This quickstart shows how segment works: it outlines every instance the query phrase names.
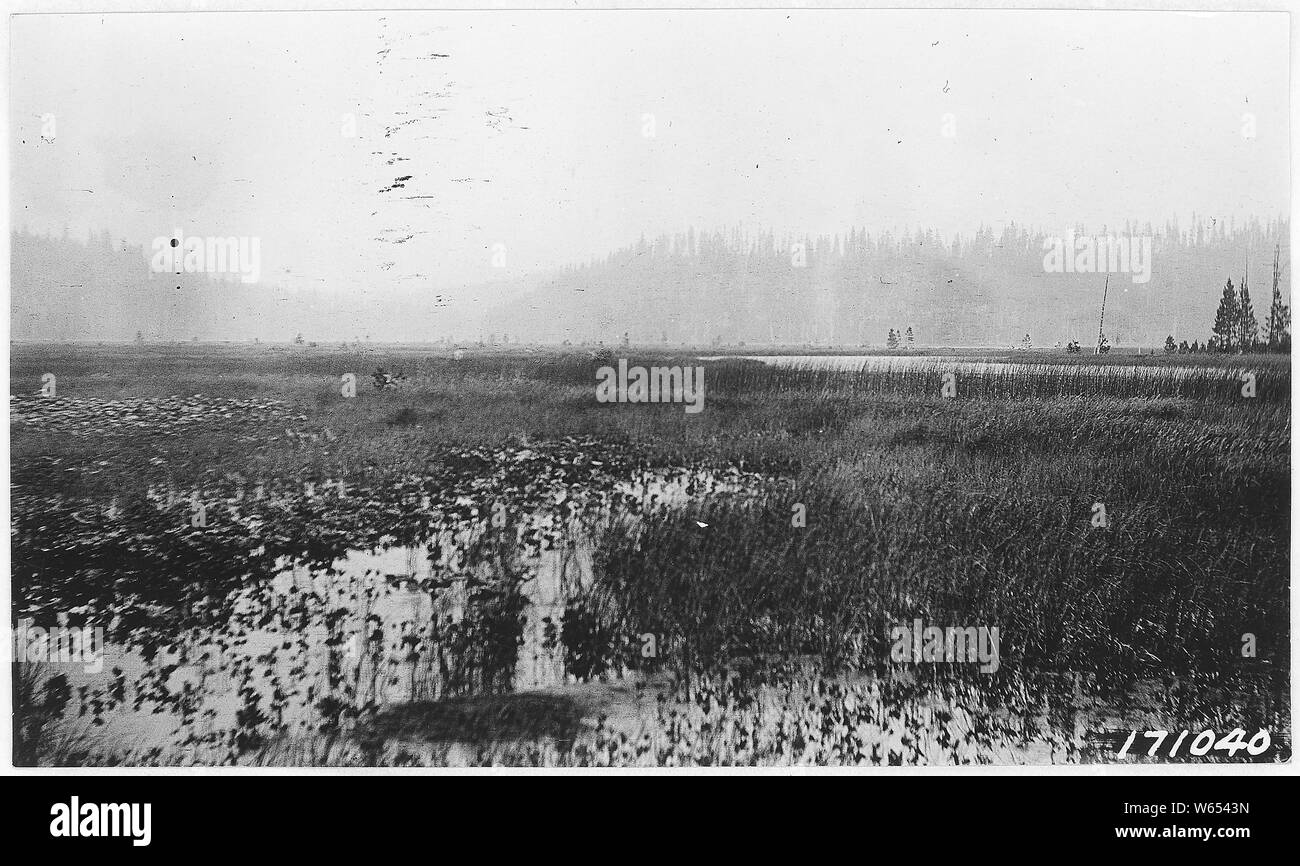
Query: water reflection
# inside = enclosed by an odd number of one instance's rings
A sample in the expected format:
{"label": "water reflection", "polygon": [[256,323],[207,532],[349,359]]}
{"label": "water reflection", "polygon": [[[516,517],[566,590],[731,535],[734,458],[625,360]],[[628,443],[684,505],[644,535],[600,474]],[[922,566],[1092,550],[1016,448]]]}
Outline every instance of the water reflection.
{"label": "water reflection", "polygon": [[[216,633],[193,627],[152,651],[108,644],[103,674],[64,671],[73,689],[106,691],[112,678],[135,684],[129,698],[94,720],[124,741],[211,743],[228,732],[267,723],[275,729],[315,726],[323,714],[335,721],[363,708],[386,708],[453,697],[548,689],[580,679],[567,665],[561,632],[568,608],[592,583],[596,549],[604,532],[635,533],[648,517],[712,496],[744,495],[758,488],[761,478],[747,473],[675,469],[643,472],[602,489],[564,490],[539,507],[495,524],[488,508],[467,519],[447,515],[471,513],[426,507],[427,529],[420,544],[405,544],[389,537],[374,547],[350,549],[324,568],[281,556],[273,579],[246,583],[229,601],[230,619]],[[176,493],[157,490],[159,500]]]}

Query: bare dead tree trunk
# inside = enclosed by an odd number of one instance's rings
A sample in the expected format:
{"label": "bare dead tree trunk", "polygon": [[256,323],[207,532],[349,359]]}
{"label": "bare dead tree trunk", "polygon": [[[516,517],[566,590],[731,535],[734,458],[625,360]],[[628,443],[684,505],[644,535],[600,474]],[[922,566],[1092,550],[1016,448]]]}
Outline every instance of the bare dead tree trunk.
{"label": "bare dead tree trunk", "polygon": [[1103,330],[1105,305],[1108,292],[1108,284],[1109,278],[1107,274],[1099,320],[1099,328],[1097,346],[1095,354],[1099,355],[1101,352],[1101,346],[1104,339],[1104,332]]}

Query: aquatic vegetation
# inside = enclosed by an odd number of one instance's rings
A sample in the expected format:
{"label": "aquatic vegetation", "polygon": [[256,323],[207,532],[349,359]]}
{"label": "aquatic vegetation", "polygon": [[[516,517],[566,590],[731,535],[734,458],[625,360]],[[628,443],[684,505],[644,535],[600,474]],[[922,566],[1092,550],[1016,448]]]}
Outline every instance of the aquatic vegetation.
{"label": "aquatic vegetation", "polygon": [[10,420],[32,433],[51,432],[78,437],[97,435],[148,436],[180,435],[196,427],[211,429],[215,425],[231,425],[289,420],[306,421],[306,416],[293,414],[288,406],[281,401],[253,399],[246,400],[211,398],[197,394],[183,397],[104,399],[92,397],[46,397],[38,395],[10,395]]}

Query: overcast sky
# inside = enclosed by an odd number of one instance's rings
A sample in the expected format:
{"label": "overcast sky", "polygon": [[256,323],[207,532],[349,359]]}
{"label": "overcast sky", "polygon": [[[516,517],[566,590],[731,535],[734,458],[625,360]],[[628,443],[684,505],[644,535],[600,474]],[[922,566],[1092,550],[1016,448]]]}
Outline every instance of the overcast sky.
{"label": "overcast sky", "polygon": [[[1268,219],[1288,213],[1288,22],[1282,15],[1029,12],[603,12],[208,14],[19,16],[12,23],[12,214],[15,227],[84,235],[101,228],[145,246],[181,227],[187,234],[260,237],[263,280],[377,293],[405,283],[445,289],[583,260],[646,236],[697,226],[795,229],[812,233],[924,225],[949,234],[1013,220],[1052,231],[1182,215]],[[55,116],[53,142],[42,140],[42,116]],[[348,114],[356,115],[356,137],[346,136]],[[405,186],[381,191],[406,174]]]}

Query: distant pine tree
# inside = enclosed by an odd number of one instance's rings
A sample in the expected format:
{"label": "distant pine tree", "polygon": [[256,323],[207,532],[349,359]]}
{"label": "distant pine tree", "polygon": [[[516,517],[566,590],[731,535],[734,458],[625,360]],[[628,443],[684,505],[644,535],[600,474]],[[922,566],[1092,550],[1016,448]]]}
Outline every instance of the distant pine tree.
{"label": "distant pine tree", "polygon": [[1172,335],[1167,335],[1164,345],[1164,350],[1166,354],[1174,354],[1178,351],[1178,347]]}
{"label": "distant pine tree", "polygon": [[1230,278],[1224,289],[1216,315],[1212,331],[1214,335],[1214,344],[1217,351],[1230,352],[1235,349],[1235,340],[1239,325],[1239,306],[1236,291]]}
{"label": "distant pine tree", "polygon": [[890,328],[888,333],[887,342],[887,348],[892,350],[899,348],[899,337],[894,329]]}

